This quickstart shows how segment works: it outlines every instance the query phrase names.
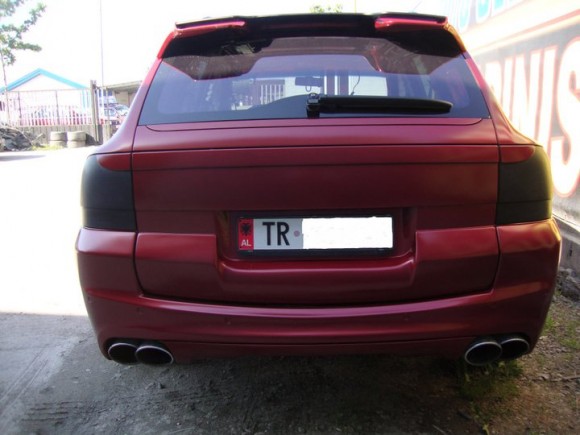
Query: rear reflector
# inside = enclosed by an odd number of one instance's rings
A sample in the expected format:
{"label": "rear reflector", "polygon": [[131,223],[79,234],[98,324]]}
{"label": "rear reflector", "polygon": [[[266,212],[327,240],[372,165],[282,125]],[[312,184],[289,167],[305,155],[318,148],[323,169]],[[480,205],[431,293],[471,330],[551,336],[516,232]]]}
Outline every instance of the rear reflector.
{"label": "rear reflector", "polygon": [[83,226],[88,228],[127,231],[135,231],[136,227],[131,172],[130,170],[110,170],[100,165],[96,154],[88,157],[83,171],[81,193],[81,204],[83,208]]}

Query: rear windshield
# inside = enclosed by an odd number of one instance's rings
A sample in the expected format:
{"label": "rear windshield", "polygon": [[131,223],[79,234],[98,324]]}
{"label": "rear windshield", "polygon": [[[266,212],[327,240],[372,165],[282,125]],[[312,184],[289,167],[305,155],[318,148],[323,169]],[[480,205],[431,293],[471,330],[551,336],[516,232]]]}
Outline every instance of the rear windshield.
{"label": "rear windshield", "polygon": [[[453,104],[447,113],[414,114],[418,116],[463,118],[482,118],[490,116],[477,84],[468,67],[462,54],[418,50],[416,44],[407,49],[404,45],[381,38],[349,37],[287,37],[263,41],[246,41],[221,47],[211,52],[177,55],[163,60],[152,82],[140,118],[140,125],[236,120],[287,119],[307,118],[307,101],[309,95],[408,99],[413,100],[441,100]],[[399,116],[409,117],[409,113],[365,113],[363,109],[352,113],[345,109],[339,113],[321,113],[319,118],[342,117]]]}

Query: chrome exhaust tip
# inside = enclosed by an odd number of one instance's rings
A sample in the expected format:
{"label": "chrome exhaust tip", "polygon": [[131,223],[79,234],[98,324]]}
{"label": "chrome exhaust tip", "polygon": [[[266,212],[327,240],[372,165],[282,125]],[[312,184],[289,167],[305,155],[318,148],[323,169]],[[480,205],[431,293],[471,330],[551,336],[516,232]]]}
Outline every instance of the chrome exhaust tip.
{"label": "chrome exhaust tip", "polygon": [[151,365],[168,365],[173,363],[174,359],[171,353],[162,345],[158,343],[152,342],[145,342],[138,347],[135,352],[136,360],[141,363]]}
{"label": "chrome exhaust tip", "polygon": [[123,364],[136,364],[138,361],[136,356],[136,352],[138,347],[136,342],[128,341],[117,341],[110,345],[107,351],[110,359],[118,363]]}
{"label": "chrome exhaust tip", "polygon": [[480,366],[486,365],[500,358],[502,351],[502,347],[497,341],[492,338],[486,337],[477,340],[469,346],[464,355],[464,359],[469,365]]}
{"label": "chrome exhaust tip", "polygon": [[502,348],[502,354],[501,358],[505,360],[512,360],[520,357],[528,352],[530,348],[530,344],[526,339],[521,336],[517,335],[509,335],[500,339],[499,342]]}

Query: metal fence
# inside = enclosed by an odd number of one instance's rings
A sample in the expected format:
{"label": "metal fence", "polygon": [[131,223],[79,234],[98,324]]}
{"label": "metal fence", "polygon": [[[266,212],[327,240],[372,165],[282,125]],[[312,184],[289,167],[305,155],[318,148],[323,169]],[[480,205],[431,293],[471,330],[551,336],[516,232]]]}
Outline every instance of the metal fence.
{"label": "metal fence", "polygon": [[15,126],[34,126],[81,125],[91,125],[93,121],[91,90],[86,88],[81,90],[59,90],[10,92],[8,96],[11,124]]}
{"label": "metal fence", "polygon": [[110,101],[109,93],[104,89],[94,86],[90,88],[65,90],[19,91],[8,92],[0,97],[2,100],[0,104],[0,121],[10,126],[36,134],[42,134],[48,137],[51,131],[84,131],[100,144],[111,135],[119,121],[107,108]]}

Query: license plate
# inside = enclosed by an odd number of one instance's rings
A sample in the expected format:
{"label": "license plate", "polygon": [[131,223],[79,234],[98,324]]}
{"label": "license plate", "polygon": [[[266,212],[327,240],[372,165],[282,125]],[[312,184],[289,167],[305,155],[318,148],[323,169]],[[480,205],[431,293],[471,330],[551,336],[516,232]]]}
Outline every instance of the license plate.
{"label": "license plate", "polygon": [[297,251],[320,250],[360,250],[389,249],[393,248],[393,226],[392,217],[385,216],[367,217],[308,218],[239,218],[238,223],[238,250],[243,251]]}

